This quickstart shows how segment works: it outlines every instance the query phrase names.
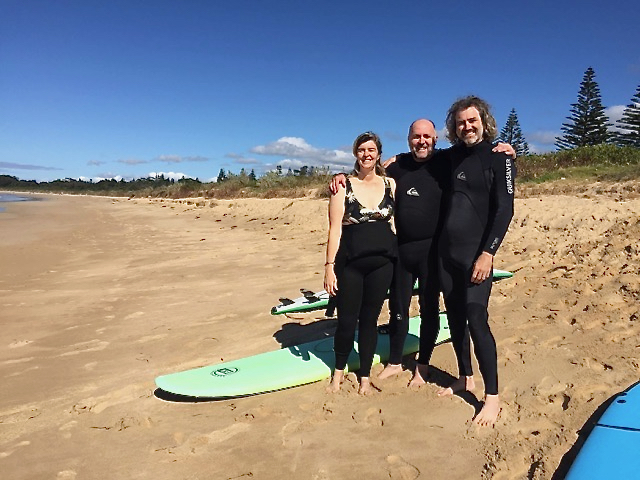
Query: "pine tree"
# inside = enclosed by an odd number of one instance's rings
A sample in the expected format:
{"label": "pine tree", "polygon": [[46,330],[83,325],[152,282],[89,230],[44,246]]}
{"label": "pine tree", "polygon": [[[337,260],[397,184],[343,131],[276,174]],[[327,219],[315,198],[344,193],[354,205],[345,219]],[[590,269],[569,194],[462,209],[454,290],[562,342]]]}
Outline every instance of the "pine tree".
{"label": "pine tree", "polygon": [[517,156],[527,155],[530,153],[528,144],[521,130],[515,108],[512,108],[505,125],[500,133],[499,140],[505,143],[510,143],[516,152]]}
{"label": "pine tree", "polygon": [[227,176],[223,168],[221,168],[218,175],[217,180],[218,184],[219,183],[227,179]]}
{"label": "pine tree", "polygon": [[615,142],[621,146],[628,146],[640,148],[640,85],[639,85],[634,96],[631,99],[631,103],[626,107],[620,120],[617,121],[617,126],[622,130],[616,134]]}
{"label": "pine tree", "polygon": [[595,72],[591,66],[586,71],[580,86],[577,102],[572,104],[571,115],[565,118],[570,121],[563,124],[561,129],[564,135],[556,138],[556,146],[561,149],[570,149],[576,147],[596,145],[606,143],[611,138],[608,129],[608,119],[602,105],[600,91],[595,79]]}
{"label": "pine tree", "polygon": [[251,169],[249,176],[250,179],[254,182],[258,181],[257,180],[257,177],[254,169]]}

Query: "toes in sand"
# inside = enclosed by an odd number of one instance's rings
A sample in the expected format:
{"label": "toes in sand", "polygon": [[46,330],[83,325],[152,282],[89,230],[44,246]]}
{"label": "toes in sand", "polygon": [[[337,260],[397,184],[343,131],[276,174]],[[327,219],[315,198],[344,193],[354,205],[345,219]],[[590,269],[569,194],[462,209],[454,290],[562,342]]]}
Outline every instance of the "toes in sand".
{"label": "toes in sand", "polygon": [[383,370],[378,376],[378,379],[382,380],[388,378],[392,376],[397,375],[403,372],[402,365],[400,364],[387,364]]}
{"label": "toes in sand", "polygon": [[457,393],[464,391],[471,391],[475,388],[475,384],[474,380],[472,376],[465,377],[460,377],[453,382],[449,387],[439,390],[437,394],[442,397],[447,396],[451,396]]}
{"label": "toes in sand", "polygon": [[500,412],[499,397],[498,395],[486,395],[483,407],[473,420],[473,423],[480,426],[494,426]]}
{"label": "toes in sand", "polygon": [[410,381],[408,387],[418,387],[426,383],[426,378],[428,378],[428,365],[416,364],[413,376]]}
{"label": "toes in sand", "polygon": [[326,389],[326,393],[335,393],[339,391],[344,380],[344,370],[335,370],[333,376],[329,385]]}

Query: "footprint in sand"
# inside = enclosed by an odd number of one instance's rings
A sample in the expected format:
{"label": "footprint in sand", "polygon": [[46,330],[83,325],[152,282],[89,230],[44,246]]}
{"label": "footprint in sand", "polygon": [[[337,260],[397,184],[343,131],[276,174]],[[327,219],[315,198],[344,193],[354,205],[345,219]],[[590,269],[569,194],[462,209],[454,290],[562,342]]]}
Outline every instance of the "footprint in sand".
{"label": "footprint in sand", "polygon": [[382,410],[375,407],[371,407],[363,413],[360,412],[356,412],[351,416],[355,423],[359,424],[363,424],[376,427],[380,427],[384,425],[384,420],[382,414]]}
{"label": "footprint in sand", "polygon": [[15,340],[7,346],[9,347],[7,348],[17,348],[25,346],[31,343],[33,343],[33,341],[29,340]]}
{"label": "footprint in sand", "polygon": [[4,365],[8,365],[22,363],[28,362],[32,360],[33,360],[34,357],[23,357],[25,358],[7,360],[1,363]]}
{"label": "footprint in sand", "polygon": [[71,407],[70,413],[80,414],[90,412],[95,413],[99,413],[110,407],[121,404],[137,400],[142,397],[142,395],[145,390],[139,387],[131,385],[115,391],[100,397],[90,397],[79,402]]}
{"label": "footprint in sand", "polygon": [[85,363],[84,368],[85,370],[90,371],[94,370],[98,363],[99,362],[90,362],[86,364]]}
{"label": "footprint in sand", "polygon": [[33,418],[38,417],[41,413],[36,405],[26,405],[18,409],[7,411],[0,412],[0,424],[20,423]]}
{"label": "footprint in sand", "polygon": [[59,357],[62,357],[80,354],[80,353],[84,353],[104,350],[110,343],[106,341],[100,341],[95,339],[86,342],[82,342],[71,346],[74,350],[60,354]]}
{"label": "footprint in sand", "polygon": [[158,334],[156,335],[150,335],[142,337],[134,342],[137,343],[146,343],[150,341],[159,340],[164,338],[168,336],[168,334]]}
{"label": "footprint in sand", "polygon": [[385,459],[389,465],[387,468],[389,474],[389,478],[393,480],[415,480],[420,476],[420,472],[417,468],[406,461],[400,455],[390,455]]}
{"label": "footprint in sand", "polygon": [[[172,455],[176,455],[182,459],[187,460],[194,455],[206,454],[211,448],[215,448],[219,444],[237,435],[242,434],[249,430],[250,426],[242,423],[235,423],[223,429],[214,431],[208,434],[198,434],[190,436],[185,442],[177,446],[165,448],[156,448],[155,451],[164,451]],[[176,441],[180,441],[183,437],[182,433],[177,433],[173,435]]]}
{"label": "footprint in sand", "polygon": [[68,422],[60,427],[59,426],[59,431],[60,431],[63,438],[67,439],[71,438],[72,435],[70,431],[71,430],[77,426],[78,422],[74,420],[69,422]]}
{"label": "footprint in sand", "polygon": [[64,470],[57,473],[56,480],[75,480],[77,477],[77,472],[73,470]]}
{"label": "footprint in sand", "polygon": [[17,443],[11,450],[0,452],[0,458],[5,458],[9,456],[13,453],[14,453],[16,449],[21,447],[30,445],[32,443],[29,441],[22,441],[18,443]]}

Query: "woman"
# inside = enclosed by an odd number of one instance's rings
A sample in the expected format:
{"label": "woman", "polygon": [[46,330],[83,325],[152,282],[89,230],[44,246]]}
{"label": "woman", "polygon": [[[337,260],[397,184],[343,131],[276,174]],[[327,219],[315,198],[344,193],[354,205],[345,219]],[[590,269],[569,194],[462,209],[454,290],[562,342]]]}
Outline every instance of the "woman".
{"label": "woman", "polygon": [[[360,365],[360,380],[359,393],[364,395],[372,392],[369,376],[377,342],[377,320],[393,276],[393,263],[396,256],[396,241],[392,226],[394,205],[395,181],[384,176],[384,169],[380,163],[382,147],[379,137],[370,131],[357,136],[353,146],[353,153],[356,158],[353,174],[348,177],[346,185],[331,196],[329,204],[329,232],[326,256],[324,285],[327,292],[334,297],[340,291],[337,298],[338,324],[334,339],[335,367],[328,391],[335,392],[339,390],[344,378],[344,370],[354,342],[356,325],[360,325],[358,338]],[[341,266],[336,270],[336,261]]]}

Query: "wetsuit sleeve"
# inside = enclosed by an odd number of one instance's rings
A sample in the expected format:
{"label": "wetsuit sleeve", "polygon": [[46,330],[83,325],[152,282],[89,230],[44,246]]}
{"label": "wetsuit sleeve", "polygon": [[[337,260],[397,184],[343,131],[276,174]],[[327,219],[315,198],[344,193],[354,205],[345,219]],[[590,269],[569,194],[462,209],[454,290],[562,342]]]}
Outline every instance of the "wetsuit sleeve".
{"label": "wetsuit sleeve", "polygon": [[395,179],[399,176],[399,172],[400,168],[399,163],[399,156],[400,155],[396,156],[396,161],[391,164],[387,167],[386,166],[385,172],[386,176]]}
{"label": "wetsuit sleeve", "polygon": [[483,250],[493,255],[495,255],[505,236],[514,212],[514,196],[516,169],[515,162],[509,157],[504,154],[492,154],[491,168],[493,173],[493,180],[490,193],[491,195],[491,204],[489,217],[488,232]]}

